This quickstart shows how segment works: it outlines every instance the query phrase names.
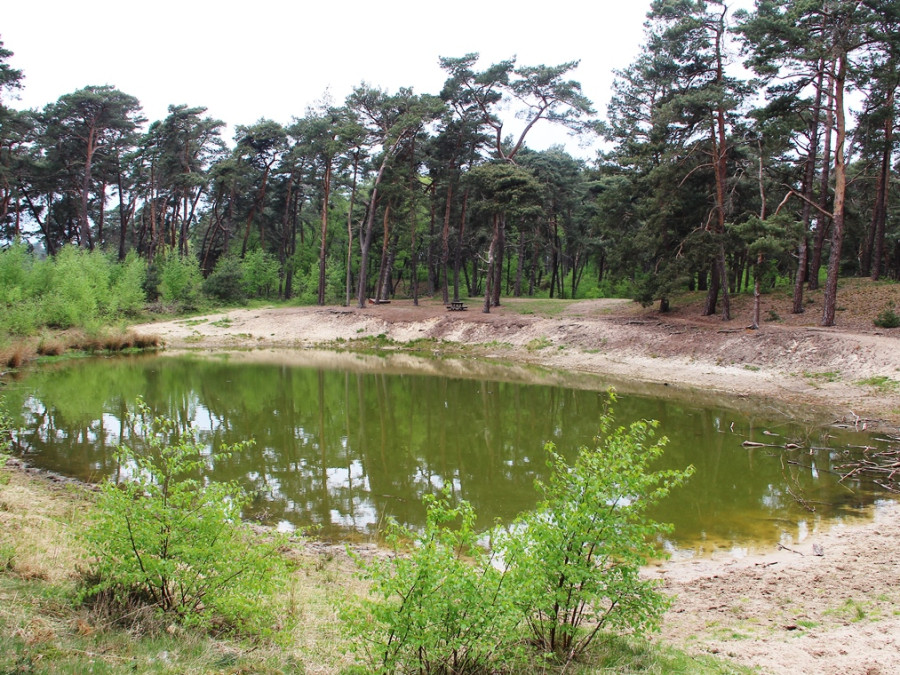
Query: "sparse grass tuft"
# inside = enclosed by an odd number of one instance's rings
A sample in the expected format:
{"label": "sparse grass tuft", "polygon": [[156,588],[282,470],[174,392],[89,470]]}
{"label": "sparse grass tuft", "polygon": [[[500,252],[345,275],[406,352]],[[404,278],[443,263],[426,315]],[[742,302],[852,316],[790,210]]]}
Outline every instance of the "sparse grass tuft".
{"label": "sparse grass tuft", "polygon": [[863,379],[856,382],[856,385],[872,387],[882,392],[888,392],[895,391],[900,385],[900,381],[895,380],[887,376],[874,376]]}
{"label": "sparse grass tuft", "polygon": [[526,349],[530,352],[538,351],[546,348],[552,345],[552,341],[546,336],[542,336],[531,340],[525,345]]}

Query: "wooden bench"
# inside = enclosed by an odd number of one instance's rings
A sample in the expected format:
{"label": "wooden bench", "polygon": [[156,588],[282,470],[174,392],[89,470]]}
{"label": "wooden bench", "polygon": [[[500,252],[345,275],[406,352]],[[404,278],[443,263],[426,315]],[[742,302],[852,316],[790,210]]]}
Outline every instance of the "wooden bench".
{"label": "wooden bench", "polygon": [[445,307],[450,311],[463,311],[467,310],[467,305],[460,301],[453,301]]}

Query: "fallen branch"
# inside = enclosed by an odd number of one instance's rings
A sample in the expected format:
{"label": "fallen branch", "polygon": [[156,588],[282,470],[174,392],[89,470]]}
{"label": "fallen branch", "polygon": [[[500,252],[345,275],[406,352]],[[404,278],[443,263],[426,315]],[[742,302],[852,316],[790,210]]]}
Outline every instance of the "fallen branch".
{"label": "fallen branch", "polygon": [[777,544],[779,550],[785,550],[803,556],[805,555],[802,552],[795,550],[785,546],[784,545],[779,543],[778,546]]}

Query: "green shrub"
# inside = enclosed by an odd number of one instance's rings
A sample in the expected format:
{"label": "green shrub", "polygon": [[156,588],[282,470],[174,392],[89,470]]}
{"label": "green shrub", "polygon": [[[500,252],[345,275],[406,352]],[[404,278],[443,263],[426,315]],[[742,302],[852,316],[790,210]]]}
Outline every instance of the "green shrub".
{"label": "green shrub", "polygon": [[[85,580],[84,598],[99,596],[126,607],[135,603],[150,604],[162,612],[173,614],[186,624],[223,627],[238,632],[267,633],[278,627],[274,604],[264,601],[282,580],[286,565],[276,549],[281,544],[276,538],[264,544],[240,519],[240,511],[248,499],[235,483],[205,482],[201,471],[215,458],[198,443],[194,429],[181,430],[173,420],[154,416],[140,399],[128,420],[133,445],[119,447],[121,483],[108,482],[102,486],[97,516],[85,535],[94,558]],[[223,448],[215,454],[216,460],[247,449],[252,444],[247,442]]]}
{"label": "green shrub", "polygon": [[269,298],[277,291],[279,280],[279,265],[277,260],[270,254],[260,249],[255,249],[246,253],[241,263],[244,292],[250,297],[259,298]]}
{"label": "green shrub", "polygon": [[146,263],[133,251],[128,253],[125,260],[111,268],[110,281],[111,285],[109,314],[112,316],[129,315],[133,316],[140,312],[146,302],[146,294],[144,288],[147,272]]}
{"label": "green shrub", "polygon": [[89,321],[98,321],[107,317],[111,306],[110,297],[110,262],[106,255],[98,251],[89,252],[74,246],[64,246],[55,257],[35,262],[30,281],[30,296],[40,300],[40,315],[39,324],[60,328],[80,326]]}
{"label": "green shrub", "polygon": [[0,304],[7,304],[11,305],[21,300],[33,262],[33,257],[22,242],[17,242],[0,252]]}
{"label": "green shrub", "polygon": [[[451,508],[447,489],[441,497],[427,496],[427,525],[409,553],[361,564],[372,583],[373,599],[347,613],[347,625],[364,652],[366,672],[474,673],[481,672],[518,672],[522,663],[522,626],[528,627],[535,662],[550,656],[566,662],[577,659],[604,630],[638,634],[656,628],[669,602],[654,581],[640,579],[640,568],[656,551],[657,538],[669,529],[646,516],[647,508],[663,499],[673,487],[682,483],[694,470],[650,472],[649,467],[661,454],[667,439],[654,440],[656,421],[639,421],[616,429],[609,411],[600,420],[601,435],[594,448],[582,447],[572,466],[548,444],[550,479],[540,486],[545,498],[534,511],[521,515],[509,529],[495,533],[493,554],[480,548],[481,537],[472,530],[476,517],[466,501]],[[389,532],[393,543],[413,538],[413,534],[392,522]]]}
{"label": "green shrub", "polygon": [[[419,537],[392,521],[388,529],[388,539],[395,547],[395,556],[360,563],[364,576],[372,581],[372,599],[344,610],[345,626],[361,649],[365,672],[392,673],[398,672],[453,673],[498,672],[491,665],[515,662],[516,628],[519,618],[503,588],[504,573],[492,565],[492,558],[478,545],[478,535],[473,529],[476,515],[469,503],[463,501],[451,508],[449,489],[440,496],[426,495],[427,518],[424,532]],[[415,544],[408,556],[396,550],[400,544],[414,540]]]}
{"label": "green shrub", "polygon": [[246,300],[246,294],[243,279],[243,270],[240,259],[236,256],[223,256],[217,261],[213,270],[203,283],[203,289],[207,296],[220,302],[229,303],[240,303]]}
{"label": "green shrub", "polygon": [[601,434],[594,448],[582,447],[571,467],[551,443],[547,446],[551,474],[547,484],[538,484],[545,498],[534,511],[521,515],[499,543],[502,557],[510,566],[505,588],[512,589],[536,644],[546,653],[552,653],[567,662],[581,655],[600,631],[610,628],[637,634],[656,628],[669,602],[652,581],[641,579],[640,569],[655,552],[655,539],[669,528],[650,519],[646,514],[647,507],[660,501],[673,487],[683,482],[694,470],[649,472],[650,465],[664,452],[665,436],[654,442],[656,421],[636,421],[628,427],[613,428],[613,416],[608,411],[600,420]]}
{"label": "green shrub", "polygon": [[186,309],[195,309],[200,306],[202,297],[201,293],[203,280],[196,257],[192,255],[179,255],[176,251],[171,251],[163,256],[158,263],[158,291],[160,299],[167,304],[179,304]]}
{"label": "green shrub", "polygon": [[873,321],[874,325],[881,328],[895,328],[900,327],[900,316],[894,311],[892,307],[889,307],[880,312]]}

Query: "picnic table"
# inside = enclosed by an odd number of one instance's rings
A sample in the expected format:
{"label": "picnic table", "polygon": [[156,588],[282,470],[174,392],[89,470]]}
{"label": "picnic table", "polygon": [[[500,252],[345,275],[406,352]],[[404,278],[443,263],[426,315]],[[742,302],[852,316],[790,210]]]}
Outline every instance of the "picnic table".
{"label": "picnic table", "polygon": [[449,311],[463,311],[467,310],[467,305],[460,301],[452,301],[446,306]]}

